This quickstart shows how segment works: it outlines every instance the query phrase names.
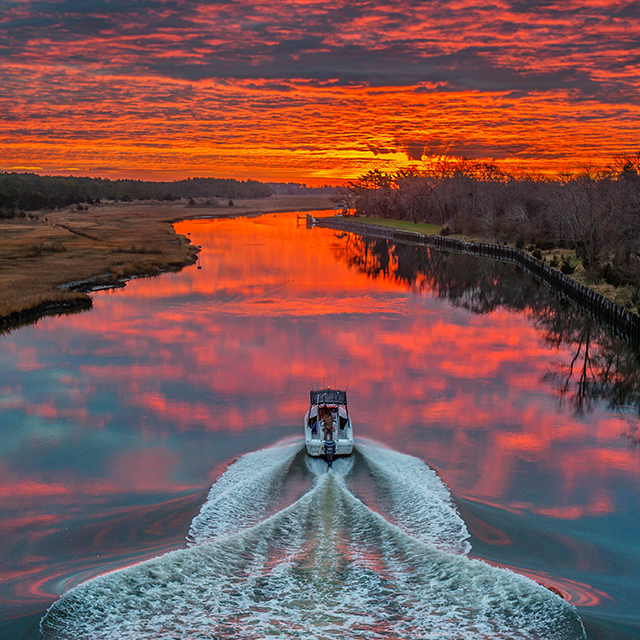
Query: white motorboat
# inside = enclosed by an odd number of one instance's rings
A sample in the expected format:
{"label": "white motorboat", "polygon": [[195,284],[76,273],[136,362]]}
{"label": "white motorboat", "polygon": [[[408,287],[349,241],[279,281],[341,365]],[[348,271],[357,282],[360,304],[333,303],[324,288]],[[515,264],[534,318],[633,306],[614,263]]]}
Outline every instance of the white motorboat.
{"label": "white motorboat", "polygon": [[310,391],[310,406],[305,415],[304,423],[305,443],[308,454],[314,457],[324,456],[331,467],[334,456],[351,455],[353,448],[353,431],[348,409],[346,391],[328,388]]}

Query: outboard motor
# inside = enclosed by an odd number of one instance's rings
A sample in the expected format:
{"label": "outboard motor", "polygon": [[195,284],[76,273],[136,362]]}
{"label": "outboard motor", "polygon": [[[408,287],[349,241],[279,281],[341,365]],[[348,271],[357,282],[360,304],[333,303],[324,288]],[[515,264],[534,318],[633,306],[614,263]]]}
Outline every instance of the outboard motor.
{"label": "outboard motor", "polygon": [[323,446],[326,459],[328,466],[331,468],[336,449],[336,441],[332,440],[325,440]]}

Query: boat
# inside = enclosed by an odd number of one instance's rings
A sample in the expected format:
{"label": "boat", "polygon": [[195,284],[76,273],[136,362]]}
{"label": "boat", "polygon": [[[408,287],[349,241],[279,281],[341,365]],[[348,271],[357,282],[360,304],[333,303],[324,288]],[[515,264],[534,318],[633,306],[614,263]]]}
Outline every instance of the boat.
{"label": "boat", "polygon": [[346,456],[351,454],[353,449],[353,432],[347,404],[347,396],[346,391],[331,388],[310,391],[310,405],[305,415],[304,421],[305,443],[307,452],[310,456],[317,457],[324,456],[329,466],[332,465],[334,456]]}

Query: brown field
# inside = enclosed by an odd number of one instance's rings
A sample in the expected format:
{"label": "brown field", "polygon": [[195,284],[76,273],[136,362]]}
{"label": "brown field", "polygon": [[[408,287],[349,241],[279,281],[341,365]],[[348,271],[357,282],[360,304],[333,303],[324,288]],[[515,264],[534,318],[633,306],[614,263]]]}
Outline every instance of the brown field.
{"label": "brown field", "polygon": [[186,206],[184,201],[167,203],[112,203],[90,206],[86,212],[72,208],[62,211],[42,211],[30,214],[33,218],[0,220],[0,329],[31,321],[45,314],[78,309],[91,306],[91,298],[85,293],[60,287],[75,282],[78,288],[89,288],[93,284],[115,284],[131,276],[150,276],[166,271],[178,270],[196,261],[197,248],[189,244],[189,239],[176,234],[171,223],[182,219],[290,211],[306,211],[333,208],[329,196],[308,195],[304,196],[281,196],[251,200],[237,200],[234,207],[222,206]]}

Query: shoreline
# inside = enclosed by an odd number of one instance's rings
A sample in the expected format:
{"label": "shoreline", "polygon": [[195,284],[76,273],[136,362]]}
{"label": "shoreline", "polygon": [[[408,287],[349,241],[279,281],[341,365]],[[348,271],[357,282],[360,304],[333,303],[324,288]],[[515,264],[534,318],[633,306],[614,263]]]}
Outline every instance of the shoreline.
{"label": "shoreline", "polygon": [[92,308],[91,291],[123,287],[131,279],[178,271],[196,262],[199,250],[189,239],[176,233],[173,224],[183,220],[259,216],[271,213],[302,212],[332,209],[334,205],[328,196],[281,196],[251,200],[239,200],[235,206],[188,206],[183,202],[109,203],[91,206],[81,212],[76,209],[31,212],[27,218],[0,220],[0,335],[36,321],[46,316],[79,312]]}
{"label": "shoreline", "polygon": [[313,218],[314,225],[364,235],[371,235],[409,244],[432,247],[439,250],[466,253],[495,260],[515,263],[532,277],[542,283],[555,293],[574,304],[580,309],[608,328],[635,348],[640,348],[640,316],[627,309],[610,298],[580,282],[575,278],[549,266],[546,262],[535,258],[523,250],[499,244],[460,239],[455,237],[426,234],[401,228],[361,221],[350,217],[334,216]]}
{"label": "shoreline", "polygon": [[0,317],[0,335],[9,333],[21,327],[37,323],[37,321],[46,316],[53,316],[66,315],[80,312],[91,309],[93,305],[92,299],[88,296],[85,298],[78,298],[77,301],[43,303],[39,305],[19,311],[13,312],[7,316]]}

